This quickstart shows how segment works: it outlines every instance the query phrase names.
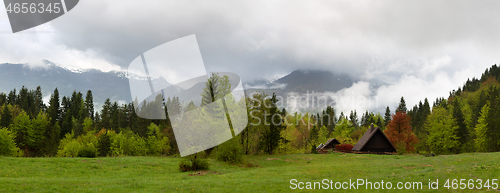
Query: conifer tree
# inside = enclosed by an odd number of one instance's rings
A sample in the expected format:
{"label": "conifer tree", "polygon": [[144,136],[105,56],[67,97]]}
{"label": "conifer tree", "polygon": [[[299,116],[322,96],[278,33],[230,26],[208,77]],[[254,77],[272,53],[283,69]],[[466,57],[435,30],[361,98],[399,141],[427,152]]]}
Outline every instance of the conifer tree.
{"label": "conifer tree", "polygon": [[354,127],[357,128],[359,127],[358,119],[357,115],[356,110],[352,111],[351,109],[351,112],[349,116],[349,118]]}
{"label": "conifer tree", "polygon": [[93,121],[94,119],[94,109],[93,98],[92,91],[90,90],[88,90],[86,95],[85,102],[85,108],[87,112],[86,115],[86,117],[90,117]]}
{"label": "conifer tree", "polygon": [[459,98],[457,97],[456,96],[453,100],[453,110],[452,114],[455,121],[457,125],[457,136],[459,139],[459,141],[460,145],[465,144],[466,144],[469,139],[469,132],[467,128],[460,104]]}
{"label": "conifer tree", "polygon": [[396,112],[398,112],[407,113],[407,109],[405,99],[404,101],[404,97],[401,97],[401,98],[398,108],[397,107]]}
{"label": "conifer tree", "polygon": [[2,113],[0,119],[0,127],[3,127],[8,128],[10,126],[12,119],[11,111],[10,110],[8,106],[11,106],[9,105],[4,105]]}
{"label": "conifer tree", "polygon": [[389,106],[388,107],[387,105],[385,114],[384,119],[385,123],[384,127],[388,125],[387,124],[391,121],[391,112]]}
{"label": "conifer tree", "polygon": [[58,121],[60,120],[60,108],[59,97],[59,93],[57,88],[55,88],[54,92],[51,96],[49,103],[49,107],[47,110],[48,116],[50,117],[51,121],[51,125],[53,125]]}

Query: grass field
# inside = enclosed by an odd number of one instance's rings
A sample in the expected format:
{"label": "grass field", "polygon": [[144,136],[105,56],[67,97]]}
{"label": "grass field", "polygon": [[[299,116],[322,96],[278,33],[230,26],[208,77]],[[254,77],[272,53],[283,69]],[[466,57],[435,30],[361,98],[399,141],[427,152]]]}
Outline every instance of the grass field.
{"label": "grass field", "polygon": [[[210,170],[201,172],[179,172],[177,163],[183,158],[157,157],[115,157],[90,159],[86,158],[22,158],[0,157],[0,192],[153,192],[290,192],[291,178],[303,182],[320,182],[324,179],[342,182],[359,179],[367,179],[371,182],[391,182],[394,189],[398,182],[423,182],[423,191],[439,192],[450,191],[443,186],[447,179],[484,179],[500,179],[500,153],[481,153],[427,157],[415,155],[379,155],[334,153],[325,155],[298,154],[294,155],[273,155],[251,156],[244,157],[253,167],[236,166],[210,159]],[[429,179],[433,181],[439,180],[439,190],[428,190]],[[359,192],[374,191],[365,189],[364,185],[354,191]],[[383,192],[394,192],[394,190],[378,189]],[[462,192],[469,192],[477,190],[466,189]],[[482,187],[481,191],[489,190]],[[405,190],[411,192],[415,190]],[[293,191],[302,191],[297,189]]]}

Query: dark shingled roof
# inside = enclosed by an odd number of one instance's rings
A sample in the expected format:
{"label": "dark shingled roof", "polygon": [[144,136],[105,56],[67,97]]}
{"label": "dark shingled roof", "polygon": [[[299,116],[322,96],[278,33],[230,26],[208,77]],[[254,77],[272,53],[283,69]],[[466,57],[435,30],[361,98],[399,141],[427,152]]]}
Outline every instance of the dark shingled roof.
{"label": "dark shingled roof", "polygon": [[385,134],[381,131],[379,127],[374,127],[373,124],[371,126],[365,133],[358,142],[352,149],[352,151],[359,151],[380,152],[392,152],[396,151],[396,150],[395,146],[391,143]]}
{"label": "dark shingled roof", "polygon": [[340,144],[340,142],[334,138],[329,139],[327,142],[326,142],[322,148],[323,149],[332,149],[336,147],[334,146]]}

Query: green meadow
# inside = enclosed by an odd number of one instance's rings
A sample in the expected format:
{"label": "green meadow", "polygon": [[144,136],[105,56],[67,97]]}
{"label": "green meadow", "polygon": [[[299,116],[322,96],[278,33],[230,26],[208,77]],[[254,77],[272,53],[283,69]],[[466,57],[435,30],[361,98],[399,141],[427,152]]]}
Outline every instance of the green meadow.
{"label": "green meadow", "polygon": [[[457,180],[458,191],[466,192],[477,191],[487,191],[486,186],[478,190],[478,179],[483,180],[482,186],[489,179],[490,191],[499,191],[491,189],[495,186],[492,179],[500,179],[500,153],[476,153],[453,155],[442,155],[434,157],[427,157],[419,155],[384,155],[332,153],[328,154],[263,155],[259,156],[245,156],[246,164],[234,165],[210,159],[210,170],[193,172],[179,172],[177,163],[184,158],[164,157],[117,157],[95,158],[30,158],[0,157],[0,192],[275,192],[306,191],[306,182],[319,182],[325,179],[340,182],[359,179],[366,179],[370,182],[390,182],[395,189],[398,182],[422,182],[423,188],[417,191],[434,192],[446,192],[451,190],[444,187],[446,180],[450,179],[450,187],[453,179],[468,181],[472,178],[475,183],[473,189],[467,189],[460,190],[460,185]],[[362,192],[371,191],[392,192],[385,189],[369,190],[363,185],[349,191]],[[429,190],[428,181],[439,181],[437,190]],[[316,190],[345,192],[350,190],[320,189],[317,183]],[[297,187],[299,182],[304,182],[302,191]],[[291,184],[291,179],[296,179],[295,185]],[[400,191],[414,192],[415,190],[404,190]]]}

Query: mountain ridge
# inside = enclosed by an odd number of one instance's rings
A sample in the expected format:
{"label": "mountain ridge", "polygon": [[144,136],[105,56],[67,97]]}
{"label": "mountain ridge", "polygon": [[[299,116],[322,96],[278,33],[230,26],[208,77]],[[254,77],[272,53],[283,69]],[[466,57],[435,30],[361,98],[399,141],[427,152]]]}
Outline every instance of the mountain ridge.
{"label": "mountain ridge", "polygon": [[91,90],[93,93],[94,100],[98,106],[103,103],[106,98],[110,98],[114,101],[127,102],[131,101],[130,89],[128,85],[127,72],[114,71],[104,72],[97,69],[85,69],[78,72],[59,66],[47,61],[45,66],[31,66],[28,64],[20,64],[4,63],[0,64],[0,92],[7,93],[14,89],[18,90],[23,86],[29,89],[35,89],[40,85],[44,98],[51,95],[56,87],[61,96],[71,96],[73,91],[81,92],[85,94],[86,90]]}
{"label": "mountain ridge", "polygon": [[353,85],[357,80],[349,75],[345,74],[335,73],[329,71],[317,70],[306,70],[302,69],[300,70],[296,70],[282,77],[275,80],[258,79],[252,82],[248,82],[245,84],[248,89],[253,90],[258,90],[276,92],[283,93],[283,91],[290,92],[304,93],[309,92],[335,92],[344,88],[347,88]]}

